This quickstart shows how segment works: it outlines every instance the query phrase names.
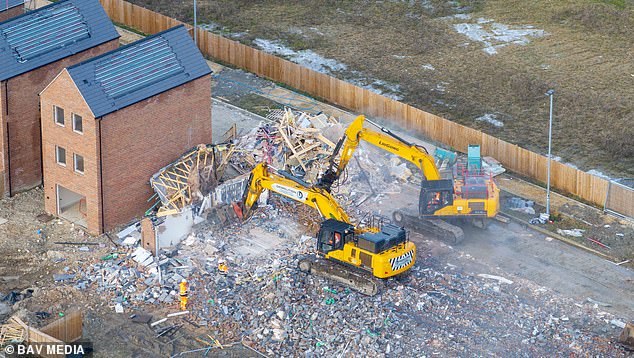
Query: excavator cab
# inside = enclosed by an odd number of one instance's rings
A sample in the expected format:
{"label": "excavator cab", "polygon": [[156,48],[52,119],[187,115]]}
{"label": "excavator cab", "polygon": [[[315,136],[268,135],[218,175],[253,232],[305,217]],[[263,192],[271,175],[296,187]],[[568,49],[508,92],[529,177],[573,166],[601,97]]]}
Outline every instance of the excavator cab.
{"label": "excavator cab", "polygon": [[317,248],[320,253],[324,255],[333,250],[341,250],[346,242],[354,240],[354,226],[345,222],[333,219],[329,219],[324,221],[323,221],[317,236]]}
{"label": "excavator cab", "polygon": [[421,183],[421,187],[419,205],[419,210],[421,215],[432,215],[437,211],[447,206],[453,205],[454,191],[452,180],[430,180],[432,181],[423,180]]}

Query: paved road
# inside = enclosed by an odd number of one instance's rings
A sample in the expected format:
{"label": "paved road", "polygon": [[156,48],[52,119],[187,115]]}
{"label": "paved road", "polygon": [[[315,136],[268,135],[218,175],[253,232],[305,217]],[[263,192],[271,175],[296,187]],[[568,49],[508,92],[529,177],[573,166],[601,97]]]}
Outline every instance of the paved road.
{"label": "paved road", "polygon": [[[611,305],[602,309],[618,315],[624,319],[634,319],[634,271],[557,240],[547,240],[546,236],[514,222],[507,224],[492,222],[486,231],[465,225],[465,240],[454,247],[448,246],[439,241],[414,233],[411,237],[421,249],[429,248],[431,252],[439,261],[455,265],[462,271],[477,274],[481,273],[502,276],[512,280],[516,278],[526,279],[550,290],[574,299],[579,303],[586,302],[587,298]],[[414,211],[417,204],[418,188],[411,184],[403,184],[401,193],[392,195],[377,202],[367,201],[368,205],[365,209],[390,213],[395,209],[406,208]]]}
{"label": "paved road", "polygon": [[[515,223],[507,224],[492,224],[486,231],[475,228],[465,229],[465,241],[456,249],[468,253],[480,262],[516,277],[527,279],[561,294],[574,298],[580,302],[584,301],[588,298],[612,305],[605,309],[630,320],[634,311],[634,272],[630,269],[620,266],[596,256],[556,240],[547,241],[545,236]],[[447,253],[447,262],[460,262],[451,256],[456,254]]]}

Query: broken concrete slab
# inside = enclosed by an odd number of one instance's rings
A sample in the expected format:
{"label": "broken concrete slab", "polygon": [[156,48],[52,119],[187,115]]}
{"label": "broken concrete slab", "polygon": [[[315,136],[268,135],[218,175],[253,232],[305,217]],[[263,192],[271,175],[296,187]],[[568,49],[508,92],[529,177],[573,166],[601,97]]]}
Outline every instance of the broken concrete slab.
{"label": "broken concrete slab", "polygon": [[147,266],[154,262],[154,260],[151,253],[147,250],[141,247],[137,247],[131,256],[136,262],[143,266]]}
{"label": "broken concrete slab", "polygon": [[123,239],[131,234],[132,232],[137,231],[137,225],[136,223],[127,227],[118,233],[117,236],[119,239]]}
{"label": "broken concrete slab", "polygon": [[177,245],[190,234],[194,223],[194,216],[192,208],[189,206],[182,209],[179,213],[161,218],[162,221],[154,226],[154,229],[156,233],[156,240],[158,241],[159,247],[169,247]]}
{"label": "broken concrete slab", "polygon": [[54,274],[53,277],[55,282],[61,282],[73,279],[75,276],[75,274]]}
{"label": "broken concrete slab", "polygon": [[131,316],[131,320],[136,323],[142,323],[146,324],[150,322],[151,321],[153,316],[149,314],[143,313],[137,313]]}
{"label": "broken concrete slab", "polygon": [[510,280],[500,276],[498,276],[487,274],[479,274],[476,276],[488,279],[492,279],[496,280],[501,283],[508,284],[513,284],[513,281]]}
{"label": "broken concrete slab", "polygon": [[137,244],[140,240],[140,238],[131,236],[128,236],[123,240],[122,245],[129,246],[133,246]]}

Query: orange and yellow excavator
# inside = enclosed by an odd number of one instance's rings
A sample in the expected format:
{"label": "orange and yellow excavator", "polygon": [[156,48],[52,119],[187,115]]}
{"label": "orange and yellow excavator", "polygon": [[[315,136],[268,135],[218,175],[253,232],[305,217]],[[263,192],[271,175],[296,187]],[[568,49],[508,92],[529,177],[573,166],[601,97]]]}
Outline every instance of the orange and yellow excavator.
{"label": "orange and yellow excavator", "polygon": [[499,210],[499,189],[490,176],[464,171],[449,179],[442,178],[433,158],[424,147],[407,141],[386,128],[372,123],[379,128],[381,132],[364,127],[365,116],[358,116],[347,128],[344,135],[338,143],[330,159],[330,166],[315,185],[328,192],[343,173],[361,141],[365,141],[373,145],[396,155],[410,162],[420,169],[422,176],[418,212],[411,212],[404,210],[398,210],[393,213],[393,219],[398,224],[432,234],[456,244],[464,238],[464,232],[460,227],[452,224],[448,221],[463,220],[467,219],[476,226],[485,228],[489,219],[494,218]]}
{"label": "orange and yellow excavator", "polygon": [[[372,295],[378,291],[374,281],[347,268],[357,268],[368,272],[378,278],[388,278],[407,271],[414,265],[416,257],[416,246],[408,239],[404,228],[391,224],[386,224],[380,227],[359,228],[352,224],[348,216],[331,194],[322,189],[314,187],[289,173],[275,170],[262,162],[253,169],[246,189],[242,204],[244,217],[248,217],[257,204],[258,198],[265,189],[309,206],[314,207],[323,219],[317,237],[316,254],[328,260],[300,260],[300,269],[325,276],[348,285],[361,292]],[[328,265],[324,261],[335,262],[342,265]]]}

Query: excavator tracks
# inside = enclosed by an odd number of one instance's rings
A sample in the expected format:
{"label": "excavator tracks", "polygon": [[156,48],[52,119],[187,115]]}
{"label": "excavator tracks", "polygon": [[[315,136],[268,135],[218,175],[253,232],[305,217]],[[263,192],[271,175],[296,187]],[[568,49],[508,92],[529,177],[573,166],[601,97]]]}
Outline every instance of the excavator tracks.
{"label": "excavator tracks", "polygon": [[393,213],[393,219],[395,223],[408,229],[423,233],[427,233],[437,237],[443,241],[453,245],[460,243],[464,238],[464,232],[461,228],[440,219],[433,219],[421,218],[417,215],[400,210],[398,210]]}
{"label": "excavator tracks", "polygon": [[316,257],[304,257],[299,260],[298,266],[301,271],[326,278],[337,282],[348,287],[353,290],[368,296],[373,296],[379,293],[382,285],[379,279],[375,278],[366,272],[361,272],[358,268],[349,267],[327,259]]}

